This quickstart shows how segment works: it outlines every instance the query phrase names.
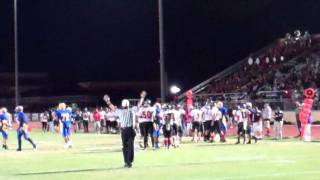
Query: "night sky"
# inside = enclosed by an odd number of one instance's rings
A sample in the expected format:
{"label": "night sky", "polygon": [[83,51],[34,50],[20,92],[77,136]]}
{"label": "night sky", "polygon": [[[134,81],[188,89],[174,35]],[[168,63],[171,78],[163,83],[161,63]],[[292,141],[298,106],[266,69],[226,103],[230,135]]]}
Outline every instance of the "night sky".
{"label": "night sky", "polygon": [[[82,81],[159,80],[158,12],[157,12],[157,0],[19,0],[19,24],[20,72],[48,72],[52,77],[75,81]],[[169,82],[179,84],[184,90],[191,87],[247,56],[252,52],[266,46],[277,38],[283,37],[286,32],[291,32],[296,29],[309,30],[312,34],[320,32],[320,0],[240,0],[236,1],[222,0],[164,0],[165,56]],[[13,72],[13,0],[0,0],[0,71]]]}

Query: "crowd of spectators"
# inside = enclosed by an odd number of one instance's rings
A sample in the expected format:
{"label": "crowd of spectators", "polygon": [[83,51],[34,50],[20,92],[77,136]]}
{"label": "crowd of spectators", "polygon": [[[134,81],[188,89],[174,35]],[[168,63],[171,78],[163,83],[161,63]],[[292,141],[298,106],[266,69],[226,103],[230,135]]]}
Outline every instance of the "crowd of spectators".
{"label": "crowd of spectators", "polygon": [[[296,30],[293,36],[287,32],[286,36],[264,50],[264,52],[253,57],[253,55],[249,57],[248,62],[243,65],[230,75],[221,79],[213,81],[203,92],[207,94],[246,93],[252,99],[256,99],[262,96],[275,96],[283,98],[300,98],[296,96],[302,92],[305,87],[313,87],[315,88],[320,87],[320,73],[318,69],[320,58],[320,53],[317,52],[309,53],[300,57],[299,56],[312,48],[312,43],[310,34],[306,31],[302,36],[300,31]],[[260,93],[262,92],[273,92],[271,93]]]}

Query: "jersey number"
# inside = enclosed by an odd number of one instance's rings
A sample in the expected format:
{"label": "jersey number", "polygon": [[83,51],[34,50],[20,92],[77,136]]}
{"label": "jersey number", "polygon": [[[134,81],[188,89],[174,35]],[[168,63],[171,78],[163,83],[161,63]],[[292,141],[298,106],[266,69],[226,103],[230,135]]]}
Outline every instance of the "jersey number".
{"label": "jersey number", "polygon": [[144,111],[143,113],[142,111],[142,117],[147,119],[151,119],[152,117],[152,113],[148,111],[149,112]]}

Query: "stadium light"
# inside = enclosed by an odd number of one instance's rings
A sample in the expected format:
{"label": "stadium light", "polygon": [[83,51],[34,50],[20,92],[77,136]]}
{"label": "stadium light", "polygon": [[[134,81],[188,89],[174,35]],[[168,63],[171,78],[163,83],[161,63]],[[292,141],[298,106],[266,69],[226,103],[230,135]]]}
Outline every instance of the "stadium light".
{"label": "stadium light", "polygon": [[172,87],[171,85],[170,92],[173,94],[177,94],[182,90],[180,88],[175,85],[173,85]]}
{"label": "stadium light", "polygon": [[253,64],[253,60],[252,57],[249,57],[248,62],[249,65],[252,65]]}
{"label": "stadium light", "polygon": [[275,64],[277,60],[276,57],[273,57],[273,61]]}
{"label": "stadium light", "polygon": [[265,61],[266,61],[267,65],[270,61],[269,57],[268,56]]}
{"label": "stadium light", "polygon": [[255,61],[258,66],[260,63],[260,59],[258,58],[256,58],[256,61]]}

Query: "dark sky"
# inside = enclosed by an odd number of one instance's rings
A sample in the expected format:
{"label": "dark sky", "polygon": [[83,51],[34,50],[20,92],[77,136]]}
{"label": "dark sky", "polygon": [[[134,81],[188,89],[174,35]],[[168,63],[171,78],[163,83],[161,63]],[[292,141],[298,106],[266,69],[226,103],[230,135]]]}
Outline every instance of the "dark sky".
{"label": "dark sky", "polygon": [[[26,72],[49,72],[52,77],[62,77],[76,81],[93,80],[104,80],[108,81],[123,80],[157,80],[159,76],[158,63],[159,56],[158,37],[158,16],[156,0],[19,0],[19,26],[20,70]],[[245,57],[251,52],[259,49],[290,31],[297,29],[308,30],[312,33],[320,33],[320,1],[315,0],[192,0],[164,0],[164,14],[166,62],[168,73],[169,82],[180,84],[184,89],[189,88]],[[0,70],[13,72],[13,15],[12,0],[0,0]]]}

